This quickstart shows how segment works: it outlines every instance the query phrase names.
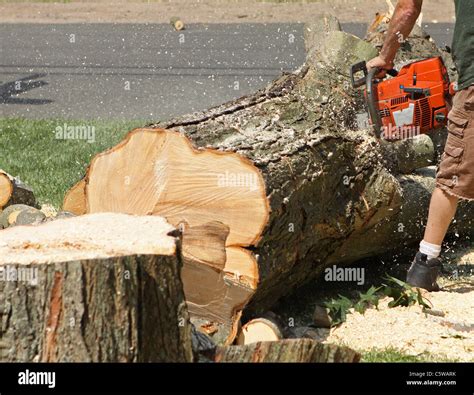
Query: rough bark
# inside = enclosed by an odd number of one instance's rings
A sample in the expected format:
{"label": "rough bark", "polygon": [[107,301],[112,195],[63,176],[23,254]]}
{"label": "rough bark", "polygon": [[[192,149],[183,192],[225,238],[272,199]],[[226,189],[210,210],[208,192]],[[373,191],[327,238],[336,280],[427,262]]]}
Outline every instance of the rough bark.
{"label": "rough bark", "polygon": [[18,225],[37,224],[41,223],[46,218],[45,214],[41,211],[33,207],[22,204],[14,204],[5,208],[0,214],[0,229],[5,228],[12,226]]}
{"label": "rough bark", "polygon": [[287,362],[320,363],[325,363],[329,362],[342,363],[342,362],[351,363],[360,361],[360,354],[347,347],[325,344],[308,339],[290,339],[286,340],[271,342],[261,342],[240,346],[221,347],[216,350],[215,362],[248,363],[283,363]]}
{"label": "rough bark", "polygon": [[[0,233],[0,273],[3,277],[0,283],[0,361],[19,362],[188,362],[193,360],[190,325],[180,278],[181,258],[176,239],[166,234],[174,229],[159,217],[144,218],[115,214],[100,214],[59,220],[35,227],[13,227]],[[105,236],[102,226],[111,227]],[[136,231],[140,237],[133,236]],[[15,270],[17,278],[12,277]]]}

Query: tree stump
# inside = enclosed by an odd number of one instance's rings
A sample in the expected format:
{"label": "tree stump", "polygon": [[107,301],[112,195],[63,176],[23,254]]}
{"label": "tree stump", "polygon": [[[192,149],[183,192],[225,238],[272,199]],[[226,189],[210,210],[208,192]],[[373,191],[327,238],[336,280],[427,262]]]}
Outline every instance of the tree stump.
{"label": "tree stump", "polygon": [[161,217],[135,217],[122,214],[105,213],[57,220],[38,226],[19,226],[0,231],[0,324],[0,361],[17,362],[191,362],[193,358],[189,320],[180,279],[181,255],[177,239],[168,234],[175,229]]}

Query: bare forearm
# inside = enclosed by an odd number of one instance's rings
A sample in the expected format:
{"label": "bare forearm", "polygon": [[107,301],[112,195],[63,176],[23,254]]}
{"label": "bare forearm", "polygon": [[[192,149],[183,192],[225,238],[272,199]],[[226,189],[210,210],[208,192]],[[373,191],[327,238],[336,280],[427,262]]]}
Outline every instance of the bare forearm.
{"label": "bare forearm", "polygon": [[391,21],[383,47],[380,53],[380,57],[389,62],[393,61],[399,48],[400,48],[401,42],[407,38],[412,30],[421,12],[423,0],[400,0],[398,3]]}

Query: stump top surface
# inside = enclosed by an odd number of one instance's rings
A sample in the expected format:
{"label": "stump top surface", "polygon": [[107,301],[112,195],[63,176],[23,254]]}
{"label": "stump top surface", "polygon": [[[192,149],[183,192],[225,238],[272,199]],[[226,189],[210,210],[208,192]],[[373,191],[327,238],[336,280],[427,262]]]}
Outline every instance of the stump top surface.
{"label": "stump top surface", "polygon": [[98,213],[53,221],[37,226],[17,226],[0,231],[0,264],[15,264],[48,263],[92,259],[102,259],[121,256],[136,255],[173,255],[176,250],[175,238],[167,234],[175,229],[164,218],[157,216],[136,216],[114,213]]}

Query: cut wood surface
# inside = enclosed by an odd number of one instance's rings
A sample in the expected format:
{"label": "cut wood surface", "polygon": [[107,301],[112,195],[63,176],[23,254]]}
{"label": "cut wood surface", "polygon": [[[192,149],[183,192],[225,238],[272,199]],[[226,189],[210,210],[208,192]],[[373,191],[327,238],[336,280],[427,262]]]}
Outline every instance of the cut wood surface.
{"label": "cut wood surface", "polygon": [[360,361],[360,354],[347,347],[325,344],[308,339],[288,339],[280,341],[257,342],[250,345],[221,347],[217,349],[215,357],[215,362],[246,363],[286,363],[290,362],[309,363],[313,363],[342,362],[351,363]]}
{"label": "cut wood surface", "polygon": [[0,361],[39,362],[189,362],[193,360],[189,319],[180,278],[181,260],[176,238],[168,235],[175,229],[161,217],[141,217],[104,213],[57,220],[38,226],[19,226],[0,231],[0,293],[1,297],[0,314]]}
{"label": "cut wood surface", "polygon": [[16,204],[24,204],[32,206],[36,206],[36,201],[32,190],[26,185],[17,178],[12,176],[3,170],[0,169],[0,210],[5,207],[9,205]]}
{"label": "cut wood surface", "polygon": [[240,333],[237,339],[236,344],[240,345],[244,345],[258,342],[267,341],[275,341],[280,340],[284,337],[283,335],[283,331],[280,327],[279,323],[269,318],[257,318],[250,321],[243,325]]}
{"label": "cut wood surface", "polygon": [[12,182],[8,174],[0,170],[0,209],[6,205],[10,199],[13,192],[13,187]]}
{"label": "cut wood surface", "polygon": [[[353,262],[361,258],[412,247],[422,236],[431,192],[434,187],[434,175],[429,172],[413,172],[419,166],[426,166],[434,159],[433,146],[424,136],[412,144],[401,143],[388,150],[366,130],[358,130],[357,113],[365,112],[361,93],[350,88],[349,69],[352,64],[373,57],[378,53],[371,44],[340,31],[336,20],[314,23],[313,31],[306,33],[308,53],[306,63],[296,72],[283,75],[265,88],[253,94],[213,108],[130,132],[122,143],[94,158],[82,183],[75,186],[82,191],[67,195],[83,196],[84,202],[71,204],[89,213],[104,211],[161,215],[176,227],[187,223],[189,234],[183,233],[185,252],[184,286],[191,312],[202,325],[218,335],[222,324],[227,328],[226,343],[234,336],[238,314],[243,310],[247,320],[266,310],[279,298],[301,285],[318,277],[329,264]],[[440,55],[447,59],[425,35],[410,37],[400,52],[396,62]],[[468,236],[473,232],[474,208],[461,204],[456,225],[451,231]],[[65,207],[71,207],[66,196]]]}
{"label": "cut wood surface", "polygon": [[70,189],[67,193],[64,200],[63,210],[79,215],[85,214],[87,212],[85,192],[85,180],[80,180],[77,184]]}

